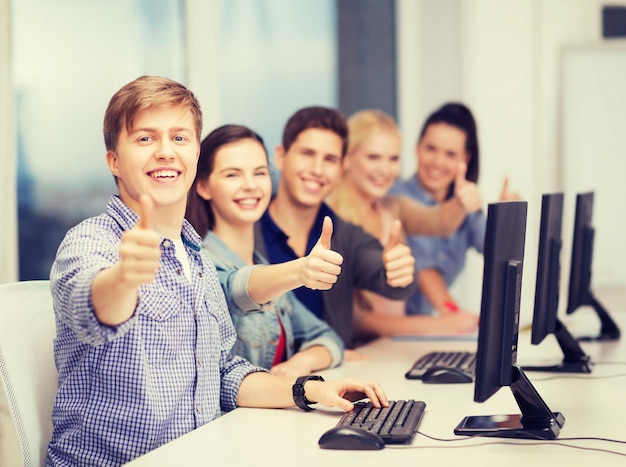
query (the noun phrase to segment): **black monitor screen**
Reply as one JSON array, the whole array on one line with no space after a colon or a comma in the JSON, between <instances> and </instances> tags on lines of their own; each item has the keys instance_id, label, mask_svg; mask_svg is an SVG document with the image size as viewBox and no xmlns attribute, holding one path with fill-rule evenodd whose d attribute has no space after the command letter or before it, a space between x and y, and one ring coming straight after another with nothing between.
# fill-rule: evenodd
<instances>
[{"instance_id":1,"label":"black monitor screen","mask_svg":"<svg viewBox=\"0 0 626 467\"><path fill-rule=\"evenodd\" d=\"M577 194L573 236L568 296L567 313L572 313L581 306L591 304L588 295L591 284L591 270L593 238L595 233L592 224L592 216L594 196L593 192Z\"/></svg>"},{"instance_id":2,"label":"black monitor screen","mask_svg":"<svg viewBox=\"0 0 626 467\"><path fill-rule=\"evenodd\" d=\"M560 254L562 243L561 229L562 231L563 193L543 194L542 203L538 251L537 274L536 278L534 312L532 326L532 333L531 342L536 345L542 342L547 335L554 333L558 310L560 279Z\"/></svg>"},{"instance_id":3,"label":"black monitor screen","mask_svg":"<svg viewBox=\"0 0 626 467\"><path fill-rule=\"evenodd\" d=\"M522 268L524 255L527 209L527 202L518 202L496 203L488 206L487 224L485 240L483 281L478 343L476 356L475 401L482 402L486 400L502 386L508 386L511 382L511 368L516 362Z\"/></svg>"},{"instance_id":4,"label":"black monitor screen","mask_svg":"<svg viewBox=\"0 0 626 467\"><path fill-rule=\"evenodd\" d=\"M561 414L551 412L517 363L517 346L522 278L527 212L527 203L523 201L490 204L488 208L484 255L484 267L482 295L476 364L474 402L484 402L504 386L509 386L522 413L511 415L473 416L465 417L454 430L456 435L487 436L514 438L553 439L557 437L564 422Z\"/></svg>"},{"instance_id":5,"label":"black monitor screen","mask_svg":"<svg viewBox=\"0 0 626 467\"><path fill-rule=\"evenodd\" d=\"M564 356L562 360L553 365L532 366L523 365L524 371L548 371L555 372L588 373L592 371L593 363L590 358L583 350L578 342L569 332L565 325L559 320L558 315L560 280L560 261L563 203L564 197L562 193L543 194L538 249L538 256L531 343L538 346L550 333L555 336Z\"/></svg>"},{"instance_id":6,"label":"black monitor screen","mask_svg":"<svg viewBox=\"0 0 626 467\"><path fill-rule=\"evenodd\" d=\"M595 231L592 222L592 215L594 200L594 192L577 194L574 225L568 294L567 313L571 314L579 308L585 306L591 306L596 313L600 321L600 331L598 335L578 337L579 340L596 341L607 341L619 339L621 333L619 328L608 312L593 293L591 281L592 275L592 265Z\"/></svg>"}]
</instances>

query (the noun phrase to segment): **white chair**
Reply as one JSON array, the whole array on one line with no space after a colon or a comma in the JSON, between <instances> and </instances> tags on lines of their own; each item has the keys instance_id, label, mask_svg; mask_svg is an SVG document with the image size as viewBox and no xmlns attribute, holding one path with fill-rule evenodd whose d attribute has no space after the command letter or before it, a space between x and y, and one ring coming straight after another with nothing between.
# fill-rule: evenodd
<instances>
[{"instance_id":1,"label":"white chair","mask_svg":"<svg viewBox=\"0 0 626 467\"><path fill-rule=\"evenodd\" d=\"M6 408L0 406L0 438L6 441L17 438L18 445L10 453L4 444L0 456L0 464L34 466L39 466L45 463L46 449L52 433L51 413L57 388L58 378L53 355L53 341L56 331L49 281L23 281L0 285L0 377L2 385L0 389L0 405L6 404ZM13 459L10 464L7 459Z\"/></svg>"}]
</instances>

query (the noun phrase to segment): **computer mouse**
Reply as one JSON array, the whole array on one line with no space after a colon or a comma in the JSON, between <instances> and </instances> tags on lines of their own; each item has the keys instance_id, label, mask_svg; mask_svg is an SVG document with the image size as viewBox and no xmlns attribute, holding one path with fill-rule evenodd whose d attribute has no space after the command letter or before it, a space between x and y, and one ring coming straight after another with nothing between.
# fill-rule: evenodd
<instances>
[{"instance_id":1,"label":"computer mouse","mask_svg":"<svg viewBox=\"0 0 626 467\"><path fill-rule=\"evenodd\" d=\"M443 384L466 383L472 383L474 379L472 375L462 370L457 368L434 366L426 370L421 379L424 383L433 384Z\"/></svg>"},{"instance_id":2,"label":"computer mouse","mask_svg":"<svg viewBox=\"0 0 626 467\"><path fill-rule=\"evenodd\" d=\"M328 449L359 450L379 450L384 448L385 444L381 437L376 434L365 429L354 426L335 426L324 433L320 438L318 442L319 448Z\"/></svg>"}]
</instances>

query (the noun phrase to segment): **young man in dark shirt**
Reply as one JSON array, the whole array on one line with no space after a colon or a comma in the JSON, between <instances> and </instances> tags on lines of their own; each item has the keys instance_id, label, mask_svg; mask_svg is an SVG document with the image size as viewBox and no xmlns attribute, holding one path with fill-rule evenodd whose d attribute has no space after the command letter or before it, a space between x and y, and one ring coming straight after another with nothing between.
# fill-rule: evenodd
<instances>
[{"instance_id":1,"label":"young man in dark shirt","mask_svg":"<svg viewBox=\"0 0 626 467\"><path fill-rule=\"evenodd\" d=\"M276 148L275 163L281 173L276 193L267 211L256 226L255 238L256 248L273 263L288 261L307 255L319 238L325 217L330 217L333 224L332 249L342 255L344 262L336 284L329 290L296 289L296 295L309 309L329 323L343 339L347 349L354 345L355 325L353 314L353 293L355 288L366 289L394 299L406 299L415 291L414 276L414 259L408 246L400 242L402 225L396 221L388 242L385 246L361 228L339 218L324 202L339 180L347 139L347 125L343 115L335 109L317 106L300 109L288 120L283 133L282 144ZM446 206L447 214L461 218L466 214L462 203L455 201ZM368 315L359 319L378 320L379 316ZM433 215L440 215L439 211L433 211Z\"/></svg>"}]
</instances>

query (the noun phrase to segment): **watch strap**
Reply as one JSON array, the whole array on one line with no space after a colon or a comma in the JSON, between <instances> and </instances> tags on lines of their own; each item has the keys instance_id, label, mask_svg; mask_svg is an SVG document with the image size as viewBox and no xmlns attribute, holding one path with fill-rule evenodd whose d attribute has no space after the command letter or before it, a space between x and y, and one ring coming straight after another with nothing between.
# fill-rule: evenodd
<instances>
[{"instance_id":1,"label":"watch strap","mask_svg":"<svg viewBox=\"0 0 626 467\"><path fill-rule=\"evenodd\" d=\"M292 392L294 401L297 407L305 411L311 411L315 409L309 405L315 402L309 401L306 397L304 387L305 383L310 380L325 381L322 377L318 375L308 375L306 376L302 376L298 378L292 387Z\"/></svg>"}]
</instances>

